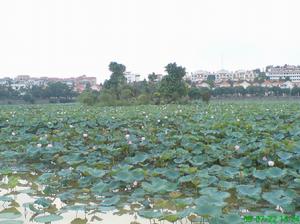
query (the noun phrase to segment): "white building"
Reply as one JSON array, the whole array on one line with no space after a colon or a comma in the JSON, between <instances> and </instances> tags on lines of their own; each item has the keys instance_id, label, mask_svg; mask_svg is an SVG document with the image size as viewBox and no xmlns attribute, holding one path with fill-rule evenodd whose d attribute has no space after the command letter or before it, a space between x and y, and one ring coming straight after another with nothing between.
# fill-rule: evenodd
<instances>
[{"instance_id":1,"label":"white building","mask_svg":"<svg viewBox=\"0 0 300 224\"><path fill-rule=\"evenodd\" d=\"M191 81L195 83L196 82L200 82L206 80L207 80L208 77L211 76L215 78L215 81L225 81L229 80L236 81L241 81L245 80L248 81L252 81L259 75L252 71L240 70L232 72L223 69L215 72L211 72L200 70L195 72L191 74Z\"/></svg>"},{"instance_id":2,"label":"white building","mask_svg":"<svg viewBox=\"0 0 300 224\"><path fill-rule=\"evenodd\" d=\"M140 80L140 76L139 74L135 74L130 72L125 72L125 76L127 80L128 83L139 82Z\"/></svg>"},{"instance_id":3,"label":"white building","mask_svg":"<svg viewBox=\"0 0 300 224\"><path fill-rule=\"evenodd\" d=\"M286 65L282 66L278 66L274 67L275 66L269 66L267 67L266 76L270 78L270 80L277 80L289 78L291 81L295 82L300 81L300 66Z\"/></svg>"},{"instance_id":4,"label":"white building","mask_svg":"<svg viewBox=\"0 0 300 224\"><path fill-rule=\"evenodd\" d=\"M207 80L207 78L210 73L207 71L201 70L197 70L199 71L192 72L190 76L190 78L192 83L196 83L200 82L199 83L205 80Z\"/></svg>"}]
</instances>

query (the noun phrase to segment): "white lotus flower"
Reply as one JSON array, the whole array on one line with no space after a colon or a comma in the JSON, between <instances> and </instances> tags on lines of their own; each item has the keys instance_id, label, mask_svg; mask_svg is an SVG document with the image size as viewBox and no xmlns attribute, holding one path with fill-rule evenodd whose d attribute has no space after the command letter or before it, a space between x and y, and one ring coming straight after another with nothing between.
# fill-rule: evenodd
<instances>
[{"instance_id":1,"label":"white lotus flower","mask_svg":"<svg viewBox=\"0 0 300 224\"><path fill-rule=\"evenodd\" d=\"M130 137L129 133L128 135L127 133L125 136L126 139L129 139Z\"/></svg>"},{"instance_id":2,"label":"white lotus flower","mask_svg":"<svg viewBox=\"0 0 300 224\"><path fill-rule=\"evenodd\" d=\"M211 116L212 119L214 119L214 116Z\"/></svg>"},{"instance_id":3,"label":"white lotus flower","mask_svg":"<svg viewBox=\"0 0 300 224\"><path fill-rule=\"evenodd\" d=\"M249 210L247 209L241 209L241 212L244 213L249 213Z\"/></svg>"},{"instance_id":4,"label":"white lotus flower","mask_svg":"<svg viewBox=\"0 0 300 224\"><path fill-rule=\"evenodd\" d=\"M145 137L142 137L141 140L144 141L145 141Z\"/></svg>"},{"instance_id":5,"label":"white lotus flower","mask_svg":"<svg viewBox=\"0 0 300 224\"><path fill-rule=\"evenodd\" d=\"M268 166L272 166L270 167L274 166L274 161L268 161Z\"/></svg>"},{"instance_id":6,"label":"white lotus flower","mask_svg":"<svg viewBox=\"0 0 300 224\"><path fill-rule=\"evenodd\" d=\"M138 184L137 180L136 182L135 180L133 183L134 186L137 186Z\"/></svg>"},{"instance_id":7,"label":"white lotus flower","mask_svg":"<svg viewBox=\"0 0 300 224\"><path fill-rule=\"evenodd\" d=\"M283 208L281 206L277 205L276 208L276 210L280 211L282 214L284 212Z\"/></svg>"},{"instance_id":8,"label":"white lotus flower","mask_svg":"<svg viewBox=\"0 0 300 224\"><path fill-rule=\"evenodd\" d=\"M168 119L168 117L166 116L163 118Z\"/></svg>"},{"instance_id":9,"label":"white lotus flower","mask_svg":"<svg viewBox=\"0 0 300 224\"><path fill-rule=\"evenodd\" d=\"M14 136L17 134L14 132L12 132L11 135Z\"/></svg>"},{"instance_id":10,"label":"white lotus flower","mask_svg":"<svg viewBox=\"0 0 300 224\"><path fill-rule=\"evenodd\" d=\"M237 152L240 148L240 146L239 145L235 145L235 147L234 147Z\"/></svg>"},{"instance_id":11,"label":"white lotus flower","mask_svg":"<svg viewBox=\"0 0 300 224\"><path fill-rule=\"evenodd\" d=\"M112 117L112 119L115 119L115 117Z\"/></svg>"},{"instance_id":12,"label":"white lotus flower","mask_svg":"<svg viewBox=\"0 0 300 224\"><path fill-rule=\"evenodd\" d=\"M179 110L180 114L182 111L183 110Z\"/></svg>"},{"instance_id":13,"label":"white lotus flower","mask_svg":"<svg viewBox=\"0 0 300 224\"><path fill-rule=\"evenodd\" d=\"M42 144L38 143L37 146L37 147L41 148L39 147L42 147Z\"/></svg>"},{"instance_id":14,"label":"white lotus flower","mask_svg":"<svg viewBox=\"0 0 300 224\"><path fill-rule=\"evenodd\" d=\"M267 157L265 155L262 159L263 161L267 161Z\"/></svg>"},{"instance_id":15,"label":"white lotus flower","mask_svg":"<svg viewBox=\"0 0 300 224\"><path fill-rule=\"evenodd\" d=\"M68 127L72 128L75 126L71 125Z\"/></svg>"},{"instance_id":16,"label":"white lotus flower","mask_svg":"<svg viewBox=\"0 0 300 224\"><path fill-rule=\"evenodd\" d=\"M88 136L88 134L84 133L83 136L85 138L89 137Z\"/></svg>"},{"instance_id":17,"label":"white lotus flower","mask_svg":"<svg viewBox=\"0 0 300 224\"><path fill-rule=\"evenodd\" d=\"M237 119L237 122L240 122L240 119Z\"/></svg>"},{"instance_id":18,"label":"white lotus flower","mask_svg":"<svg viewBox=\"0 0 300 224\"><path fill-rule=\"evenodd\" d=\"M132 141L128 141L128 144L131 145L132 143Z\"/></svg>"},{"instance_id":19,"label":"white lotus flower","mask_svg":"<svg viewBox=\"0 0 300 224\"><path fill-rule=\"evenodd\" d=\"M148 115L144 116L147 118L148 118Z\"/></svg>"},{"instance_id":20,"label":"white lotus flower","mask_svg":"<svg viewBox=\"0 0 300 224\"><path fill-rule=\"evenodd\" d=\"M52 144L48 144L47 146L48 148L52 148L54 146Z\"/></svg>"},{"instance_id":21,"label":"white lotus flower","mask_svg":"<svg viewBox=\"0 0 300 224\"><path fill-rule=\"evenodd\" d=\"M158 123L160 123L160 120L157 120Z\"/></svg>"}]
</instances>

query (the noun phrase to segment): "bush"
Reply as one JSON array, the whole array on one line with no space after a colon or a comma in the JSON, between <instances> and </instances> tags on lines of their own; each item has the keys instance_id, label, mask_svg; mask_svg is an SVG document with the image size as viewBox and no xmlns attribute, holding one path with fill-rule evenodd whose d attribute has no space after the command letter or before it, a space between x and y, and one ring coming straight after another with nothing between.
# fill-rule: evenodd
<instances>
[{"instance_id":1,"label":"bush","mask_svg":"<svg viewBox=\"0 0 300 224\"><path fill-rule=\"evenodd\" d=\"M201 98L203 102L208 103L209 103L211 96L211 91L209 89L205 88L204 87L201 91Z\"/></svg>"},{"instance_id":2,"label":"bush","mask_svg":"<svg viewBox=\"0 0 300 224\"><path fill-rule=\"evenodd\" d=\"M86 105L87 105L91 106L96 104L98 100L98 95L96 91L91 91L87 90L89 91L84 91L84 92L80 94L79 99L80 102Z\"/></svg>"},{"instance_id":3,"label":"bush","mask_svg":"<svg viewBox=\"0 0 300 224\"><path fill-rule=\"evenodd\" d=\"M150 103L150 99L149 95L145 94L141 94L138 98L137 102L139 103L137 104L144 105L149 104Z\"/></svg>"},{"instance_id":4,"label":"bush","mask_svg":"<svg viewBox=\"0 0 300 224\"><path fill-rule=\"evenodd\" d=\"M155 105L159 105L161 102L161 96L159 92L155 92L152 97L152 99Z\"/></svg>"},{"instance_id":5,"label":"bush","mask_svg":"<svg viewBox=\"0 0 300 224\"><path fill-rule=\"evenodd\" d=\"M191 100L197 100L201 98L201 90L199 88L193 87L189 90L188 95Z\"/></svg>"},{"instance_id":6,"label":"bush","mask_svg":"<svg viewBox=\"0 0 300 224\"><path fill-rule=\"evenodd\" d=\"M26 94L22 97L25 102L29 103L34 104L35 101L33 96L30 94Z\"/></svg>"},{"instance_id":7,"label":"bush","mask_svg":"<svg viewBox=\"0 0 300 224\"><path fill-rule=\"evenodd\" d=\"M132 91L129 89L125 89L121 90L121 93L120 98L123 100L127 100L131 98L132 98Z\"/></svg>"}]
</instances>

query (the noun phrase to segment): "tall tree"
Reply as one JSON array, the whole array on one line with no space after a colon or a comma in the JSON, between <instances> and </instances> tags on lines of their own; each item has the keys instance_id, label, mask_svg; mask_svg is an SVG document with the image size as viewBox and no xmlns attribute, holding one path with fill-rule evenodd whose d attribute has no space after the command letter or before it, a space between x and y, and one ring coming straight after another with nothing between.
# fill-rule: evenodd
<instances>
[{"instance_id":1,"label":"tall tree","mask_svg":"<svg viewBox=\"0 0 300 224\"><path fill-rule=\"evenodd\" d=\"M113 93L115 93L118 100L120 99L121 89L122 91L122 86L126 84L126 79L125 75L126 67L123 65L116 62L111 62L109 65L109 69L112 73L109 80L106 80L104 83L104 88L107 89L112 90Z\"/></svg>"},{"instance_id":2,"label":"tall tree","mask_svg":"<svg viewBox=\"0 0 300 224\"><path fill-rule=\"evenodd\" d=\"M154 82L157 80L157 76L153 71L153 73L148 75L148 78L149 82L153 83Z\"/></svg>"},{"instance_id":3,"label":"tall tree","mask_svg":"<svg viewBox=\"0 0 300 224\"><path fill-rule=\"evenodd\" d=\"M183 96L187 96L187 87L183 79L186 73L186 71L184 67L179 66L178 67L176 63L170 63L165 67L165 71L169 74L165 76L164 76L162 80L160 85L159 92L160 92L162 97L166 100L167 103L173 102L179 99Z\"/></svg>"}]
</instances>

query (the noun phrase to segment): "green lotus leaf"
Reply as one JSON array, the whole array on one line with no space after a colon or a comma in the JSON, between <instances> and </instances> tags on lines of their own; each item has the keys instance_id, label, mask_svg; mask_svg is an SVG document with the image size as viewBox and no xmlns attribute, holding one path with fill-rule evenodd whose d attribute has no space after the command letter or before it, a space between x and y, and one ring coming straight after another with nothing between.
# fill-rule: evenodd
<instances>
[{"instance_id":1,"label":"green lotus leaf","mask_svg":"<svg viewBox=\"0 0 300 224\"><path fill-rule=\"evenodd\" d=\"M194 210L194 212L198 215L202 216L206 216L215 217L221 215L222 213L221 207L213 205L212 205L209 203L203 203L202 205L198 205Z\"/></svg>"},{"instance_id":2,"label":"green lotus leaf","mask_svg":"<svg viewBox=\"0 0 300 224\"><path fill-rule=\"evenodd\" d=\"M175 170L171 170L169 169L164 172L163 173L164 176L168 178L168 179L172 181L177 180L180 176L180 172Z\"/></svg>"},{"instance_id":3,"label":"green lotus leaf","mask_svg":"<svg viewBox=\"0 0 300 224\"><path fill-rule=\"evenodd\" d=\"M240 215L236 214L229 214L224 216L224 220L226 223L227 224L237 224L244 223L243 220Z\"/></svg>"},{"instance_id":4,"label":"green lotus leaf","mask_svg":"<svg viewBox=\"0 0 300 224\"><path fill-rule=\"evenodd\" d=\"M161 211L149 210L141 210L137 212L139 213L138 214L142 217L150 219L154 219L153 218L157 219L161 218L163 214L162 215Z\"/></svg>"},{"instance_id":5,"label":"green lotus leaf","mask_svg":"<svg viewBox=\"0 0 300 224\"><path fill-rule=\"evenodd\" d=\"M139 153L137 154L133 157L131 158L132 164L136 164L141 163L148 159L149 157L149 155L145 153Z\"/></svg>"},{"instance_id":6,"label":"green lotus leaf","mask_svg":"<svg viewBox=\"0 0 300 224\"><path fill-rule=\"evenodd\" d=\"M106 198L101 202L101 206L110 206L115 205L120 201L120 197L121 196L117 195L115 196L114 196L110 198Z\"/></svg>"},{"instance_id":7,"label":"green lotus leaf","mask_svg":"<svg viewBox=\"0 0 300 224\"><path fill-rule=\"evenodd\" d=\"M268 177L273 178L278 178L283 176L284 174L285 176L286 171L281 169L277 167L272 167L274 168L269 168L267 171L267 173Z\"/></svg>"},{"instance_id":8,"label":"green lotus leaf","mask_svg":"<svg viewBox=\"0 0 300 224\"><path fill-rule=\"evenodd\" d=\"M203 156L199 156L191 157L193 158L189 160L190 163L195 166L200 166L204 164L207 160L206 156L205 156L201 155Z\"/></svg>"},{"instance_id":9,"label":"green lotus leaf","mask_svg":"<svg viewBox=\"0 0 300 224\"><path fill-rule=\"evenodd\" d=\"M76 219L72 220L70 224L86 224L88 220L87 219L75 218Z\"/></svg>"},{"instance_id":10,"label":"green lotus leaf","mask_svg":"<svg viewBox=\"0 0 300 224\"><path fill-rule=\"evenodd\" d=\"M19 210L13 207L9 208L7 208L3 209L0 213L0 219L16 219L21 217L21 214Z\"/></svg>"},{"instance_id":11,"label":"green lotus leaf","mask_svg":"<svg viewBox=\"0 0 300 224\"><path fill-rule=\"evenodd\" d=\"M277 151L277 155L283 160L288 160L293 157L293 154L291 153L279 151L278 153Z\"/></svg>"},{"instance_id":12,"label":"green lotus leaf","mask_svg":"<svg viewBox=\"0 0 300 224\"><path fill-rule=\"evenodd\" d=\"M178 182L183 183L187 182L191 182L195 177L194 175L185 175L187 176L183 176L178 179Z\"/></svg>"},{"instance_id":13,"label":"green lotus leaf","mask_svg":"<svg viewBox=\"0 0 300 224\"><path fill-rule=\"evenodd\" d=\"M286 194L283 190L273 190L275 191L267 192L263 193L262 197L267 201L276 206L278 205L282 206L291 204L293 199Z\"/></svg>"},{"instance_id":14,"label":"green lotus leaf","mask_svg":"<svg viewBox=\"0 0 300 224\"><path fill-rule=\"evenodd\" d=\"M102 182L98 182L100 183L95 184L91 189L93 193L101 195L102 194L108 191L109 189L109 184L104 183Z\"/></svg>"},{"instance_id":15,"label":"green lotus leaf","mask_svg":"<svg viewBox=\"0 0 300 224\"><path fill-rule=\"evenodd\" d=\"M256 170L256 168L253 172L253 176L257 178L262 180L266 179L268 175L267 170Z\"/></svg>"},{"instance_id":16,"label":"green lotus leaf","mask_svg":"<svg viewBox=\"0 0 300 224\"><path fill-rule=\"evenodd\" d=\"M52 214L51 215L39 216L35 217L34 220L36 222L41 223L45 223L58 221L63 219L63 217L58 215Z\"/></svg>"},{"instance_id":17,"label":"green lotus leaf","mask_svg":"<svg viewBox=\"0 0 300 224\"><path fill-rule=\"evenodd\" d=\"M9 196L3 195L5 196L0 196L0 201L7 202L13 201L13 198Z\"/></svg>"},{"instance_id":18,"label":"green lotus leaf","mask_svg":"<svg viewBox=\"0 0 300 224\"><path fill-rule=\"evenodd\" d=\"M52 202L48 199L44 198L39 198L33 202L35 203L33 204L37 204L43 206L45 208L46 208L50 206Z\"/></svg>"},{"instance_id":19,"label":"green lotus leaf","mask_svg":"<svg viewBox=\"0 0 300 224\"><path fill-rule=\"evenodd\" d=\"M162 220L166 220L166 221L174 223L175 222L179 220L180 219L181 219L178 214L164 214L162 218L160 219Z\"/></svg>"},{"instance_id":20,"label":"green lotus leaf","mask_svg":"<svg viewBox=\"0 0 300 224\"><path fill-rule=\"evenodd\" d=\"M258 197L260 195L261 191L261 187L256 187L252 185L238 185L236 188L239 194L243 196L256 197Z\"/></svg>"},{"instance_id":21,"label":"green lotus leaf","mask_svg":"<svg viewBox=\"0 0 300 224\"><path fill-rule=\"evenodd\" d=\"M2 220L4 221L0 221L0 224L23 224L23 221L17 220Z\"/></svg>"},{"instance_id":22,"label":"green lotus leaf","mask_svg":"<svg viewBox=\"0 0 300 224\"><path fill-rule=\"evenodd\" d=\"M173 183L170 182L164 179L158 178L152 178L152 179L150 183L146 182L142 182L142 186L145 191L152 193L163 193L175 191L177 188L177 184Z\"/></svg>"}]
</instances>

